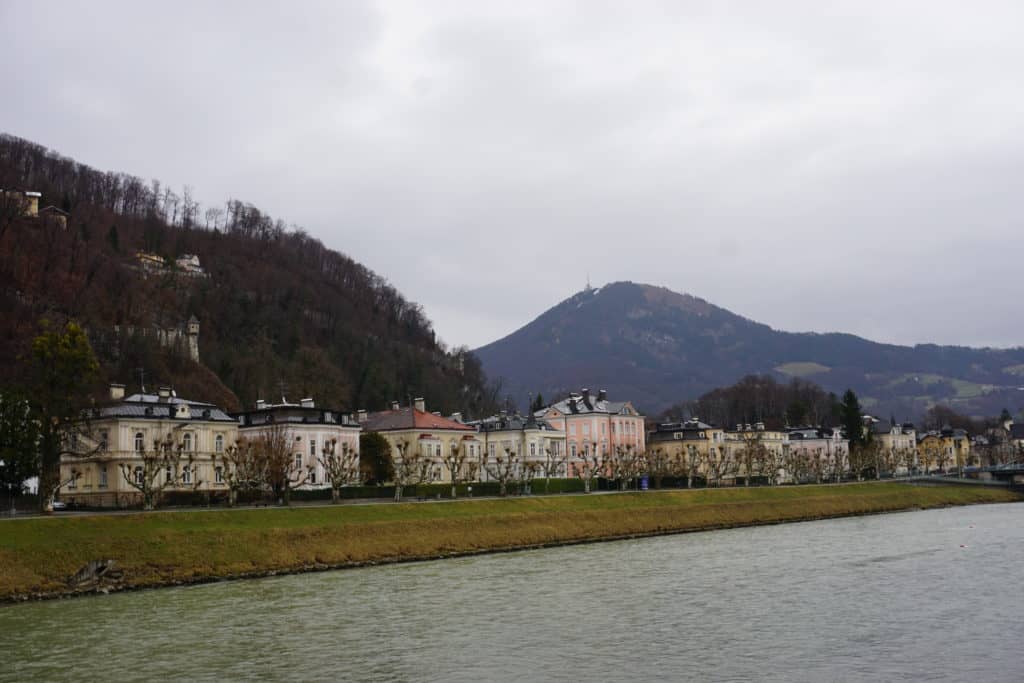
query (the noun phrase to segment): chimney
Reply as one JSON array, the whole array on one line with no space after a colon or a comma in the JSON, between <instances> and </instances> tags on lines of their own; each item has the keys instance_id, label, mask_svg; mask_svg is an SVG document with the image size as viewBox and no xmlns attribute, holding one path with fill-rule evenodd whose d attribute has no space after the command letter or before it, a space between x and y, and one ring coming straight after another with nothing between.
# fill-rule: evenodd
<instances>
[{"instance_id":1,"label":"chimney","mask_svg":"<svg viewBox=\"0 0 1024 683\"><path fill-rule=\"evenodd\" d=\"M262 410L266 407L266 403L265 400L261 399L257 399L255 403L256 410Z\"/></svg>"},{"instance_id":2,"label":"chimney","mask_svg":"<svg viewBox=\"0 0 1024 683\"><path fill-rule=\"evenodd\" d=\"M306 408L313 408L315 407L313 398L303 398L300 402L301 407Z\"/></svg>"},{"instance_id":3,"label":"chimney","mask_svg":"<svg viewBox=\"0 0 1024 683\"><path fill-rule=\"evenodd\" d=\"M390 405L390 410L395 411L399 410L399 402L397 401L392 401Z\"/></svg>"},{"instance_id":4,"label":"chimney","mask_svg":"<svg viewBox=\"0 0 1024 683\"><path fill-rule=\"evenodd\" d=\"M451 414L450 419L455 422L462 423L463 421L461 412L455 412Z\"/></svg>"},{"instance_id":5,"label":"chimney","mask_svg":"<svg viewBox=\"0 0 1024 683\"><path fill-rule=\"evenodd\" d=\"M607 397L607 393L606 390L602 389L600 391L599 389L597 400L600 401L606 401Z\"/></svg>"},{"instance_id":6,"label":"chimney","mask_svg":"<svg viewBox=\"0 0 1024 683\"><path fill-rule=\"evenodd\" d=\"M158 388L158 394L160 399L169 399L171 394L171 390L169 386L164 385Z\"/></svg>"},{"instance_id":7,"label":"chimney","mask_svg":"<svg viewBox=\"0 0 1024 683\"><path fill-rule=\"evenodd\" d=\"M589 398L589 388L583 388L581 391L582 396L584 401L587 402Z\"/></svg>"},{"instance_id":8,"label":"chimney","mask_svg":"<svg viewBox=\"0 0 1024 683\"><path fill-rule=\"evenodd\" d=\"M764 431L765 429L765 424L762 422L756 422L755 427L756 431Z\"/></svg>"},{"instance_id":9,"label":"chimney","mask_svg":"<svg viewBox=\"0 0 1024 683\"><path fill-rule=\"evenodd\" d=\"M366 422L368 418L368 413L366 409L359 409L356 414L356 420L360 423Z\"/></svg>"},{"instance_id":10,"label":"chimney","mask_svg":"<svg viewBox=\"0 0 1024 683\"><path fill-rule=\"evenodd\" d=\"M414 399L414 406L415 410L422 412L426 412L425 401L422 397L418 397Z\"/></svg>"},{"instance_id":11,"label":"chimney","mask_svg":"<svg viewBox=\"0 0 1024 683\"><path fill-rule=\"evenodd\" d=\"M111 383L109 386L110 395L110 399L114 401L123 400L125 395L125 385L123 384Z\"/></svg>"},{"instance_id":12,"label":"chimney","mask_svg":"<svg viewBox=\"0 0 1024 683\"><path fill-rule=\"evenodd\" d=\"M737 423L736 426L736 432L740 432L743 431L743 426L741 423Z\"/></svg>"}]
</instances>

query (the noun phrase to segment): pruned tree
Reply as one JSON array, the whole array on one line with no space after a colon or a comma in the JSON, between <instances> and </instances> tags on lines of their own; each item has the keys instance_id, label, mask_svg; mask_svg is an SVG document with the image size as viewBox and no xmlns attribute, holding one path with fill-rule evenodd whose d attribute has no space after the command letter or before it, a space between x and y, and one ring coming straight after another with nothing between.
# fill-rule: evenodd
<instances>
[{"instance_id":1,"label":"pruned tree","mask_svg":"<svg viewBox=\"0 0 1024 683\"><path fill-rule=\"evenodd\" d=\"M265 427L251 439L258 452L258 456L264 463L265 484L278 504L289 506L292 491L309 481L312 469L304 464L302 452L294 452L292 434L284 424L273 423Z\"/></svg>"},{"instance_id":2,"label":"pruned tree","mask_svg":"<svg viewBox=\"0 0 1024 683\"><path fill-rule=\"evenodd\" d=\"M558 477L563 471L567 460L567 456L560 447L557 451L549 445L544 448L544 460L540 463L545 481L544 489L547 494L549 490L549 482L551 478Z\"/></svg>"},{"instance_id":3,"label":"pruned tree","mask_svg":"<svg viewBox=\"0 0 1024 683\"><path fill-rule=\"evenodd\" d=\"M406 486L418 485L428 478L432 462L417 448L413 448L411 442L406 438L395 443L395 448L398 452L397 457L393 459L392 465L395 488L395 502L400 502Z\"/></svg>"},{"instance_id":4,"label":"pruned tree","mask_svg":"<svg viewBox=\"0 0 1024 683\"><path fill-rule=\"evenodd\" d=\"M133 461L120 463L120 470L125 482L141 494L143 509L148 511L156 508L159 502L161 492L170 487L192 486L193 490L202 483L199 479L193 451L184 449L182 444L175 442L172 434L168 433L165 437L154 439L152 448L134 453Z\"/></svg>"},{"instance_id":5,"label":"pruned tree","mask_svg":"<svg viewBox=\"0 0 1024 683\"><path fill-rule=\"evenodd\" d=\"M519 458L516 452L510 447L505 447L491 456L487 457L484 467L488 475L499 483L499 495L503 497L507 495L508 482L517 479L519 468Z\"/></svg>"},{"instance_id":6,"label":"pruned tree","mask_svg":"<svg viewBox=\"0 0 1024 683\"><path fill-rule=\"evenodd\" d=\"M595 479L605 472L606 466L605 460L599 451L596 443L584 445L583 452L579 456L579 462L575 463L576 476L582 480L584 484L584 493L590 493Z\"/></svg>"},{"instance_id":7,"label":"pruned tree","mask_svg":"<svg viewBox=\"0 0 1024 683\"><path fill-rule=\"evenodd\" d=\"M691 444L686 447L682 462L687 478L687 488L692 488L694 478L699 472L701 467L704 462L704 458L696 446Z\"/></svg>"},{"instance_id":8,"label":"pruned tree","mask_svg":"<svg viewBox=\"0 0 1024 683\"><path fill-rule=\"evenodd\" d=\"M541 472L541 464L535 461L523 460L518 467L518 481L521 494L527 494L531 493L531 483L536 476Z\"/></svg>"},{"instance_id":9,"label":"pruned tree","mask_svg":"<svg viewBox=\"0 0 1024 683\"><path fill-rule=\"evenodd\" d=\"M441 460L451 477L451 498L456 498L458 484L476 480L478 463L470 458L468 450L462 442L452 439L446 452L442 452Z\"/></svg>"},{"instance_id":10,"label":"pruned tree","mask_svg":"<svg viewBox=\"0 0 1024 683\"><path fill-rule=\"evenodd\" d=\"M619 490L625 490L630 482L638 473L639 460L636 455L632 445L617 445L612 450L607 459L606 469L610 480L617 483Z\"/></svg>"},{"instance_id":11,"label":"pruned tree","mask_svg":"<svg viewBox=\"0 0 1024 683\"><path fill-rule=\"evenodd\" d=\"M678 459L665 448L659 447L648 448L645 459L646 471L651 478L655 489L662 489L662 484L665 477L672 476L678 469Z\"/></svg>"},{"instance_id":12,"label":"pruned tree","mask_svg":"<svg viewBox=\"0 0 1024 683\"><path fill-rule=\"evenodd\" d=\"M359 453L346 442L342 443L339 450L336 438L325 441L317 459L323 469L332 491L332 503L337 504L340 500L340 489L361 482L360 470Z\"/></svg>"},{"instance_id":13,"label":"pruned tree","mask_svg":"<svg viewBox=\"0 0 1024 683\"><path fill-rule=\"evenodd\" d=\"M744 485L749 487L753 477L764 473L767 457L767 447L763 444L762 434L759 430L752 432L747 432L742 435L742 446L736 451L736 466L744 475Z\"/></svg>"},{"instance_id":14,"label":"pruned tree","mask_svg":"<svg viewBox=\"0 0 1024 683\"><path fill-rule=\"evenodd\" d=\"M228 507L234 507L237 503L239 495L244 492L260 491L265 487L267 479L266 471L266 462L262 455L261 449L247 439L242 439L237 443L230 446L219 456L215 454L213 458L214 468L220 468L223 480L228 489Z\"/></svg>"},{"instance_id":15,"label":"pruned tree","mask_svg":"<svg viewBox=\"0 0 1024 683\"><path fill-rule=\"evenodd\" d=\"M709 476L709 480L714 482L714 485L720 487L724 479L735 473L737 461L731 450L723 447L717 449L713 448L709 448L704 459L705 470Z\"/></svg>"}]
</instances>

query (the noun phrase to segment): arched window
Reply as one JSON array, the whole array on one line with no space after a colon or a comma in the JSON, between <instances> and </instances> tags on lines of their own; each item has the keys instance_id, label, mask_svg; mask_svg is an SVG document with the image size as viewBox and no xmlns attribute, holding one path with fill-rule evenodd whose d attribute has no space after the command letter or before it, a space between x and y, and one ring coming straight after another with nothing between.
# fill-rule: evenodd
<instances>
[{"instance_id":1,"label":"arched window","mask_svg":"<svg viewBox=\"0 0 1024 683\"><path fill-rule=\"evenodd\" d=\"M193 441L191 433L184 433L182 443L184 451L192 451Z\"/></svg>"},{"instance_id":2,"label":"arched window","mask_svg":"<svg viewBox=\"0 0 1024 683\"><path fill-rule=\"evenodd\" d=\"M143 452L145 448L145 438L143 432L136 432L134 439L134 448L136 452Z\"/></svg>"},{"instance_id":3,"label":"arched window","mask_svg":"<svg viewBox=\"0 0 1024 683\"><path fill-rule=\"evenodd\" d=\"M216 453L222 453L224 449L224 439L223 435L218 434L215 438L214 443L214 449Z\"/></svg>"}]
</instances>

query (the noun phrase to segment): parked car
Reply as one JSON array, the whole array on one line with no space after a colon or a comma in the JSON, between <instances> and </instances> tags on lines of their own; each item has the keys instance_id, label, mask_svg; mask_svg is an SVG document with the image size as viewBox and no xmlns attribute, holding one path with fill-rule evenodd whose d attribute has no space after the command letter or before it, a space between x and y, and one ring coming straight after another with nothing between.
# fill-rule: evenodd
<instances>
[{"instance_id":1,"label":"parked car","mask_svg":"<svg viewBox=\"0 0 1024 683\"><path fill-rule=\"evenodd\" d=\"M53 500L52 507L53 511L62 511L67 509L67 504L63 502L58 500Z\"/></svg>"}]
</instances>

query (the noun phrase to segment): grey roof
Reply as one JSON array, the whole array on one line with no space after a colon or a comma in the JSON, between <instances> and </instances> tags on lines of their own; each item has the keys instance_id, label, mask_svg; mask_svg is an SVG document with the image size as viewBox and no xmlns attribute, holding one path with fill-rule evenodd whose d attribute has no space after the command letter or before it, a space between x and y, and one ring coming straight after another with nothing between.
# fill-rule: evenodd
<instances>
[{"instance_id":1,"label":"grey roof","mask_svg":"<svg viewBox=\"0 0 1024 683\"><path fill-rule=\"evenodd\" d=\"M532 430L555 431L554 427L545 420L539 420L533 415L524 416L517 414L510 415L497 415L475 421L466 422L467 424L478 428L480 432L503 431L527 431Z\"/></svg>"},{"instance_id":2,"label":"grey roof","mask_svg":"<svg viewBox=\"0 0 1024 683\"><path fill-rule=\"evenodd\" d=\"M97 408L98 417L124 417L150 419L187 419L175 417L175 406L187 403L190 409L191 417L186 420L201 421L236 422L233 418L214 404L180 398L173 396L164 398L156 394L133 394L123 400Z\"/></svg>"},{"instance_id":3,"label":"grey roof","mask_svg":"<svg viewBox=\"0 0 1024 683\"><path fill-rule=\"evenodd\" d=\"M1010 438L1016 440L1024 440L1024 423L1020 424L1011 424L1009 432L1010 434Z\"/></svg>"},{"instance_id":4,"label":"grey roof","mask_svg":"<svg viewBox=\"0 0 1024 683\"><path fill-rule=\"evenodd\" d=\"M553 408L565 414L621 414L627 406L633 407L629 401L616 401L600 400L592 394L585 397L579 394L574 394L535 413L538 417L543 415L549 410ZM575 399L575 410L572 404Z\"/></svg>"}]
</instances>

